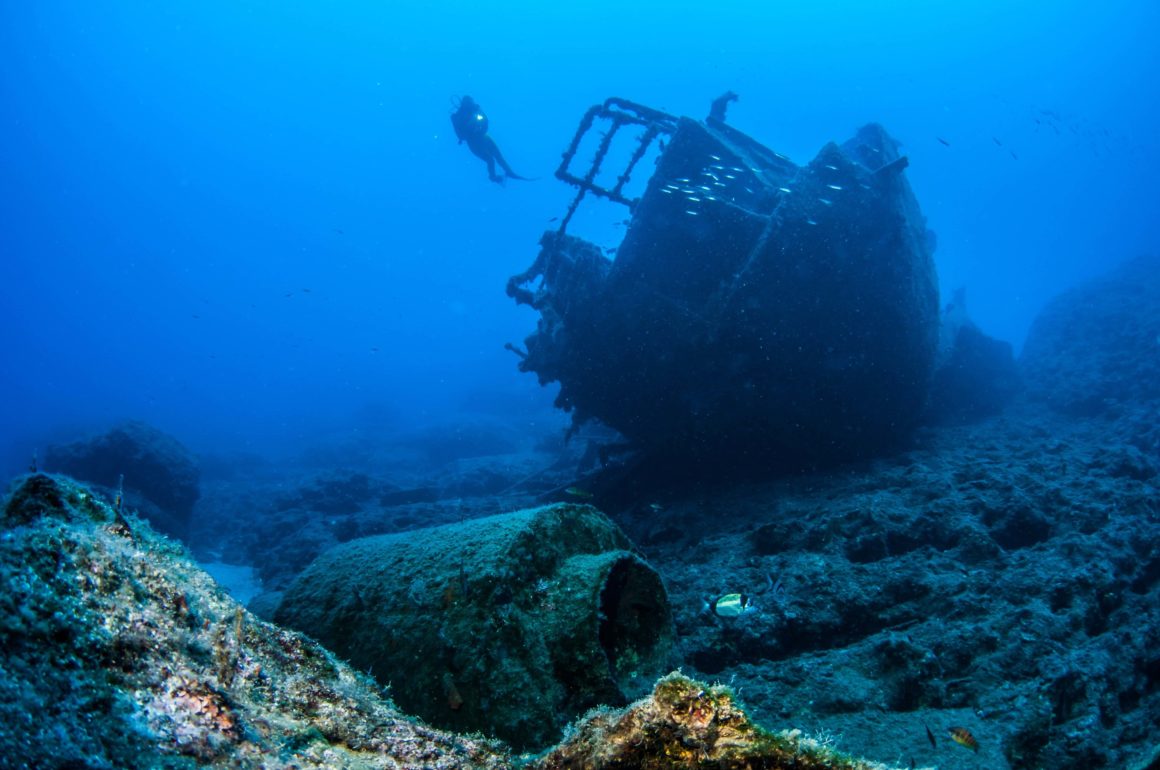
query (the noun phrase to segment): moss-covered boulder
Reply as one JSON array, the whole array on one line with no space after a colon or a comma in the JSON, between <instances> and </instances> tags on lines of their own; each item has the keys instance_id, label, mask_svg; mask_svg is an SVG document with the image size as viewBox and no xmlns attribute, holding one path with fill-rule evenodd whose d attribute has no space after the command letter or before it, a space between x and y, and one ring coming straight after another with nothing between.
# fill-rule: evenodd
<instances>
[{"instance_id":1,"label":"moss-covered boulder","mask_svg":"<svg viewBox=\"0 0 1160 770\"><path fill-rule=\"evenodd\" d=\"M451 525L352 541L322 554L286 592L274 619L310 634L361 669L392 685L394 699L406 710L449 730L478 730L504 739L521 749L540 749L557 740L566 723L597 704L621 705L648 692L655 678L671 669L672 621L667 595L658 575L632 551L631 542L609 518L588 505L558 504Z\"/></svg>"}]
</instances>

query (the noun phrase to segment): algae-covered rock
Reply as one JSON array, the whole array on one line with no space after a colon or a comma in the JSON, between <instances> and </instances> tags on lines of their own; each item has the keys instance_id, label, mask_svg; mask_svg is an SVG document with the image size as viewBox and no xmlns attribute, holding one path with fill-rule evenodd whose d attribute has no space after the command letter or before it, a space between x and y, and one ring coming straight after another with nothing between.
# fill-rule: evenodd
<instances>
[{"instance_id":1,"label":"algae-covered rock","mask_svg":"<svg viewBox=\"0 0 1160 770\"><path fill-rule=\"evenodd\" d=\"M86 488L64 478L36 475L23 479L0 514L0 636L0 766L15 768L164 768L207 767L390 768L496 768L509 766L507 751L498 744L436 732L399 713L376 684L303 636L257 620L220 589L179 546L154 534L144 522L125 518Z\"/></svg>"},{"instance_id":2,"label":"algae-covered rock","mask_svg":"<svg viewBox=\"0 0 1160 770\"><path fill-rule=\"evenodd\" d=\"M656 677L669 670L673 630L669 603L659 576L632 551L628 539L612 521L591 506L560 504L428 529L361 539L335 548L320 557L287 589L274 619L308 633L361 669L392 685L392 694L402 708L444 728L481 731L503 738L519 748L542 748L557 739L566 722L598 704L620 705L647 692Z\"/></svg>"},{"instance_id":3,"label":"algae-covered rock","mask_svg":"<svg viewBox=\"0 0 1160 770\"><path fill-rule=\"evenodd\" d=\"M675 673L659 681L651 696L619 711L597 710L586 716L569 739L543 756L535 766L540 770L572 770L576 768L632 768L636 770L662 770L666 768L701 768L717 770L749 770L791 768L798 770L886 770L886 766L850 758L794 731L773 734L753 724L737 704L728 688L707 686Z\"/></svg>"}]
</instances>

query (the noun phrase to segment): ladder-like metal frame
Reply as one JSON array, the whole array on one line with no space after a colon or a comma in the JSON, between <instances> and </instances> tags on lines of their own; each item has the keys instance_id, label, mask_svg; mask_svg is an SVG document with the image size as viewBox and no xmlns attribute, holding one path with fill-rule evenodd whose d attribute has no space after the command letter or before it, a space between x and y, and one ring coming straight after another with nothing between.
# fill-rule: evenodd
<instances>
[{"instance_id":1,"label":"ladder-like metal frame","mask_svg":"<svg viewBox=\"0 0 1160 770\"><path fill-rule=\"evenodd\" d=\"M671 136L677 129L677 117L618 97L612 97L588 110L582 119L570 145L563 155L555 176L562 181L578 188L577 194L561 221L558 231L562 235L584 197L589 193L626 206L633 212L640 198L627 198L623 191L639 161L644 157L653 141L663 136ZM623 172L611 188L598 185L595 180L620 128L626 126L642 126L646 129L637 140L637 147ZM596 124L597 118L611 122L611 127L605 132L587 173L582 178L570 172L570 167L586 134Z\"/></svg>"}]
</instances>

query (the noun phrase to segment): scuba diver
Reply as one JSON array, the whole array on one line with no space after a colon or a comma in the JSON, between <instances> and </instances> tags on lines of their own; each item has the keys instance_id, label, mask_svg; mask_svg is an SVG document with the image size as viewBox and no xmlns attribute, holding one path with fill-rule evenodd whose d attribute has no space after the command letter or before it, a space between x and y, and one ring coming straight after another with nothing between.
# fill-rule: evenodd
<instances>
[{"instance_id":1,"label":"scuba diver","mask_svg":"<svg viewBox=\"0 0 1160 770\"><path fill-rule=\"evenodd\" d=\"M469 96L463 96L452 115L451 120L460 144L466 142L472 153L487 163L489 178L494 182L503 183L505 177L523 180L528 179L515 173L504 158L495 141L488 134L488 119L478 104ZM496 174L496 163L504 170L504 175Z\"/></svg>"}]
</instances>

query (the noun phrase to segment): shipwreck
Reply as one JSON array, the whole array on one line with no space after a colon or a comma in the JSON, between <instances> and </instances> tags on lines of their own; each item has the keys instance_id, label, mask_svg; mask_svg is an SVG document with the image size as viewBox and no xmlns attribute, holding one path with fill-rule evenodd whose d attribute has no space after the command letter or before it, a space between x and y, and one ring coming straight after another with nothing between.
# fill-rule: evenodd
<instances>
[{"instance_id":1,"label":"shipwreck","mask_svg":"<svg viewBox=\"0 0 1160 770\"><path fill-rule=\"evenodd\" d=\"M883 128L870 123L843 144L828 143L807 166L797 165L713 115L704 121L679 117L613 97L586 112L555 176L578 190L558 228L543 235L534 264L508 281L507 294L539 312L537 327L517 352L521 371L535 372L542 384L560 383L556 405L572 413L574 428L593 420L616 430L653 469L777 471L799 470L876 454L900 443L920 420L934 368L939 330L938 290L930 235L905 173L908 161ZM576 212L595 198L624 208L628 226L615 254L568 232ZM631 182L651 173L640 195L630 195ZM587 166L578 161L579 148L596 144ZM624 162L620 170L604 167L615 159Z\"/></svg>"}]
</instances>

